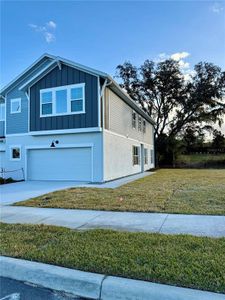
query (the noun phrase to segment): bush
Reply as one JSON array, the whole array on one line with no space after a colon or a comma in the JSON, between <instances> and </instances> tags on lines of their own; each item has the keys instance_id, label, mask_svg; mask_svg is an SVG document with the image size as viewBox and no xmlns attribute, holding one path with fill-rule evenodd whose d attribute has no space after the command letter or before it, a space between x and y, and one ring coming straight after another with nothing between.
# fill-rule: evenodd
<instances>
[{"instance_id":1,"label":"bush","mask_svg":"<svg viewBox=\"0 0 225 300\"><path fill-rule=\"evenodd\" d=\"M0 178L0 185L5 184L16 182L15 180L10 177L5 179L1 177Z\"/></svg>"}]
</instances>

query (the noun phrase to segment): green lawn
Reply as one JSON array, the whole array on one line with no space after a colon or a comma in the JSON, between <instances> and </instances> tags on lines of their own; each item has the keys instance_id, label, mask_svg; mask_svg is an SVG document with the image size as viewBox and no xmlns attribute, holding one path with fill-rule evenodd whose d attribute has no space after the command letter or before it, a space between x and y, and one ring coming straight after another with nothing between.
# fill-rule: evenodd
<instances>
[{"instance_id":1,"label":"green lawn","mask_svg":"<svg viewBox=\"0 0 225 300\"><path fill-rule=\"evenodd\" d=\"M225 169L161 169L152 175L125 185L119 188L115 189L81 188L74 188L55 192L22 202L17 203L16 205L34 206L41 207L69 208L102 210L125 211L160 212L194 214L206 214L225 215Z\"/></svg>"},{"instance_id":2,"label":"green lawn","mask_svg":"<svg viewBox=\"0 0 225 300\"><path fill-rule=\"evenodd\" d=\"M225 238L218 239L202 237L195 237L183 235L172 236L168 235L144 233L130 233L105 230L77 231L60 227L40 225L0 224L1 234L0 254L7 256L48 263L92 272L138 279L155 282L225 293Z\"/></svg>"}]
</instances>

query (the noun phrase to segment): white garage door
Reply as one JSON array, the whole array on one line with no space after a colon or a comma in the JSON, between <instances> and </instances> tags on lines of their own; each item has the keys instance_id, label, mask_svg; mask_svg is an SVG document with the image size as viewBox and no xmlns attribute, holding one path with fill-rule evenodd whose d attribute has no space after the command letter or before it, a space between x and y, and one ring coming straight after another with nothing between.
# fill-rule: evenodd
<instances>
[{"instance_id":1,"label":"white garage door","mask_svg":"<svg viewBox=\"0 0 225 300\"><path fill-rule=\"evenodd\" d=\"M61 149L57 148L49 149L36 149L28 150L27 167L27 180L63 180L86 181L91 181L92 168L91 155L91 148L87 147L81 148L66 148Z\"/></svg>"}]
</instances>

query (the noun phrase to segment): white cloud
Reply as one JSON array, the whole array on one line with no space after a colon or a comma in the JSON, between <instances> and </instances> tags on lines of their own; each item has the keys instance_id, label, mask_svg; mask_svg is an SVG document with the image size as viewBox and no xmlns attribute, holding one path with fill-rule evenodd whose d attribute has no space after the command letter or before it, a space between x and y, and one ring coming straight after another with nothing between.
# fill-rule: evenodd
<instances>
[{"instance_id":1,"label":"white cloud","mask_svg":"<svg viewBox=\"0 0 225 300\"><path fill-rule=\"evenodd\" d=\"M189 63L184 61L185 60L180 60L178 63L181 69L186 69L190 67L190 64Z\"/></svg>"},{"instance_id":2,"label":"white cloud","mask_svg":"<svg viewBox=\"0 0 225 300\"><path fill-rule=\"evenodd\" d=\"M194 76L196 74L194 70L189 69L183 72L183 76L185 81L189 81L193 78L191 77Z\"/></svg>"},{"instance_id":3,"label":"white cloud","mask_svg":"<svg viewBox=\"0 0 225 300\"><path fill-rule=\"evenodd\" d=\"M161 53L157 56L155 60L154 60L156 63L164 61L167 59L172 59L176 61L179 65L182 75L185 80L186 81L190 81L195 74L195 71L191 69L190 64L190 63L184 60L191 55L190 54L190 53L189 53L185 51L181 52L174 53L171 55L169 55L165 53Z\"/></svg>"},{"instance_id":4,"label":"white cloud","mask_svg":"<svg viewBox=\"0 0 225 300\"><path fill-rule=\"evenodd\" d=\"M224 10L224 6L220 3L219 2L215 2L211 7L211 11L214 13L218 14L222 12Z\"/></svg>"},{"instance_id":5,"label":"white cloud","mask_svg":"<svg viewBox=\"0 0 225 300\"><path fill-rule=\"evenodd\" d=\"M171 58L172 59L176 61L180 61L180 60L189 56L191 55L187 52L178 52L176 53L175 53L170 56Z\"/></svg>"},{"instance_id":6,"label":"white cloud","mask_svg":"<svg viewBox=\"0 0 225 300\"><path fill-rule=\"evenodd\" d=\"M56 40L55 34L53 33L55 30L57 25L56 24L54 21L49 21L44 25L46 26L41 26L34 24L29 24L29 27L33 29L34 31L42 34L45 39L46 42L49 43L50 43Z\"/></svg>"},{"instance_id":7,"label":"white cloud","mask_svg":"<svg viewBox=\"0 0 225 300\"><path fill-rule=\"evenodd\" d=\"M57 26L55 22L54 21L50 21L46 23L47 26L51 28L56 29L56 25Z\"/></svg>"},{"instance_id":8,"label":"white cloud","mask_svg":"<svg viewBox=\"0 0 225 300\"><path fill-rule=\"evenodd\" d=\"M51 42L55 41L55 35L49 32L44 32L44 36L47 43L51 43Z\"/></svg>"}]
</instances>

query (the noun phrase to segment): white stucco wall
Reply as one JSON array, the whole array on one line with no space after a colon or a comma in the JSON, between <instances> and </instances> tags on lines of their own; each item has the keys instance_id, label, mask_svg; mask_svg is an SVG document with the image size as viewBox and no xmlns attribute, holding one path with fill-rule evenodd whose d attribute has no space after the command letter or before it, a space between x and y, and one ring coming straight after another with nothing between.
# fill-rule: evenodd
<instances>
[{"instance_id":1,"label":"white stucco wall","mask_svg":"<svg viewBox=\"0 0 225 300\"><path fill-rule=\"evenodd\" d=\"M26 147L36 147L49 146L49 150L52 140L58 140L59 142L58 146L55 147L66 146L73 144L77 145L84 144L93 144L93 182L103 182L103 165L102 142L102 135L99 131L99 133L87 133L65 134L56 135L34 136L27 135L19 136L7 136L5 146L5 166L4 166L7 171L15 170L23 168L26 177L26 170L30 166L26 166L27 156L27 152ZM10 146L21 146L21 160L17 161L10 160ZM17 180L21 180L23 175L21 169L19 171L8 173L7 177L11 177ZM43 160L47 159L43 156ZM63 157L60 158L63 160Z\"/></svg>"},{"instance_id":2,"label":"white stucco wall","mask_svg":"<svg viewBox=\"0 0 225 300\"><path fill-rule=\"evenodd\" d=\"M147 150L148 158L148 164L144 164L144 171L154 167L154 163L151 163L150 158L150 149L154 150L153 125L146 121L146 132L140 131L138 129L138 113L137 118L136 128L132 128L132 115L133 109L129 106L107 87L105 94L105 127L103 133L104 157L104 180L106 181L138 173L142 171L142 162L143 157L140 157L140 165L133 165L133 146L139 146L141 154L141 145Z\"/></svg>"},{"instance_id":3,"label":"white stucco wall","mask_svg":"<svg viewBox=\"0 0 225 300\"><path fill-rule=\"evenodd\" d=\"M148 164L144 164L144 171L154 167L154 165L150 160L150 151L154 146L146 143L142 143L140 141L136 140L111 132L105 129L103 135L104 151L104 180L106 181L130 175L141 172L141 161L139 165L133 165L133 146L141 147L141 143L144 148L148 149Z\"/></svg>"}]
</instances>

